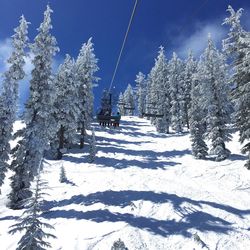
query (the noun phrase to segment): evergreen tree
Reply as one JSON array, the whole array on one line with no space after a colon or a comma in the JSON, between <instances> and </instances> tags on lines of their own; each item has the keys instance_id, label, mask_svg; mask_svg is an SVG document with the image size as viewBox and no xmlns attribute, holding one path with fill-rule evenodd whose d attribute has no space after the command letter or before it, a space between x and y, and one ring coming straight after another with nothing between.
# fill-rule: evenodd
<instances>
[{"instance_id":1,"label":"evergreen tree","mask_svg":"<svg viewBox=\"0 0 250 250\"><path fill-rule=\"evenodd\" d=\"M131 85L129 83L123 95L124 99L124 103L125 103L124 107L125 111L125 115L128 115L133 116L134 114L135 105L134 98L134 93Z\"/></svg>"},{"instance_id":2,"label":"evergreen tree","mask_svg":"<svg viewBox=\"0 0 250 250\"><path fill-rule=\"evenodd\" d=\"M235 105L235 126L239 131L240 139L239 139L242 144L245 143L242 150L244 153L248 153L248 160L245 165L250 170L250 110L250 56L249 52L250 50L250 32L246 32L242 27L240 21L243 9L239 9L236 13L230 5L227 10L230 14L230 17L225 18L224 23L230 26L230 31L227 38L223 42L223 49L226 53L232 62L233 74L231 82L236 84L236 87L233 92L233 97Z\"/></svg>"},{"instance_id":3,"label":"evergreen tree","mask_svg":"<svg viewBox=\"0 0 250 250\"><path fill-rule=\"evenodd\" d=\"M171 120L172 128L178 133L182 132L183 130L183 123L185 115L184 94L183 84L184 80L184 76L183 74L184 70L184 66L181 60L178 58L176 53L174 52L172 58L169 63L169 83L170 87L171 107Z\"/></svg>"},{"instance_id":4,"label":"evergreen tree","mask_svg":"<svg viewBox=\"0 0 250 250\"><path fill-rule=\"evenodd\" d=\"M111 115L112 107L112 97L110 93L107 89L104 89L102 93L101 102L101 111L100 109L101 113L99 114L104 115Z\"/></svg>"},{"instance_id":5,"label":"evergreen tree","mask_svg":"<svg viewBox=\"0 0 250 250\"><path fill-rule=\"evenodd\" d=\"M80 115L80 110L77 102L78 96L78 88L77 81L75 81L75 72L74 61L67 54L64 63L60 66L56 77L54 81L56 91L57 95L54 104L54 117L56 121L57 125L57 135L52 142L53 147L56 151L56 159L62 159L62 149L69 148L71 144L77 143L77 125L78 119Z\"/></svg>"},{"instance_id":6,"label":"evergreen tree","mask_svg":"<svg viewBox=\"0 0 250 250\"><path fill-rule=\"evenodd\" d=\"M3 183L8 166L9 167L8 163L10 151L10 146L9 142L12 138L13 124L16 118L18 97L18 85L19 81L23 79L25 75L24 69L25 61L24 59L25 55L25 49L27 45L28 38L27 35L28 23L23 16L21 16L18 27L14 29L14 34L12 37L12 42L13 50L11 55L7 62L9 63L9 69L4 73L3 78L3 89L0 98L0 162L0 188Z\"/></svg>"},{"instance_id":7,"label":"evergreen tree","mask_svg":"<svg viewBox=\"0 0 250 250\"><path fill-rule=\"evenodd\" d=\"M121 115L125 115L125 111L124 106L125 103L123 94L121 92L119 95L118 105L117 106L118 110Z\"/></svg>"},{"instance_id":8,"label":"evergreen tree","mask_svg":"<svg viewBox=\"0 0 250 250\"><path fill-rule=\"evenodd\" d=\"M151 86L152 84L151 73L152 69L148 75L147 74L146 83L146 92L145 103L146 101L145 108L145 113L147 114L151 114L153 112L152 107L154 110L154 100L151 99L151 88L152 90ZM150 119L153 124L152 118L148 117L147 118L149 121Z\"/></svg>"},{"instance_id":9,"label":"evergreen tree","mask_svg":"<svg viewBox=\"0 0 250 250\"><path fill-rule=\"evenodd\" d=\"M184 105L185 117L184 121L187 126L188 130L189 128L189 111L191 104L191 89L192 81L193 77L197 70L197 64L195 60L191 51L190 50L188 57L188 58L185 63L184 78L184 83L183 87L184 91Z\"/></svg>"},{"instance_id":10,"label":"evergreen tree","mask_svg":"<svg viewBox=\"0 0 250 250\"><path fill-rule=\"evenodd\" d=\"M143 73L139 72L137 76L135 81L137 84L137 95L138 109L139 117L142 117L145 112L146 96L146 82L145 75Z\"/></svg>"},{"instance_id":11,"label":"evergreen tree","mask_svg":"<svg viewBox=\"0 0 250 250\"><path fill-rule=\"evenodd\" d=\"M67 182L67 179L65 169L62 163L60 170L60 176L59 180L62 184L63 183Z\"/></svg>"},{"instance_id":12,"label":"evergreen tree","mask_svg":"<svg viewBox=\"0 0 250 250\"><path fill-rule=\"evenodd\" d=\"M202 69L199 73L201 77L202 84L203 106L207 111L206 117L207 131L207 135L211 142L212 146L211 153L215 155L217 161L223 160L227 158L230 152L227 148L226 150L225 142L230 140L231 137L227 125L230 120L230 108L228 98L229 89L228 86L227 70L224 57L215 47L211 38L209 34L208 41L208 45L204 53L201 58L201 63L203 64Z\"/></svg>"},{"instance_id":13,"label":"evergreen tree","mask_svg":"<svg viewBox=\"0 0 250 250\"><path fill-rule=\"evenodd\" d=\"M93 103L94 99L93 94L93 88L96 84L99 79L94 75L99 69L97 65L98 60L95 55L92 41L91 37L87 42L83 44L83 45L76 61L76 80L79 86L79 92L78 105L81 112L78 123L78 127L80 131L81 135L80 144L80 148L83 148L84 144L84 137L86 133L86 129L88 128L93 117Z\"/></svg>"},{"instance_id":14,"label":"evergreen tree","mask_svg":"<svg viewBox=\"0 0 250 250\"><path fill-rule=\"evenodd\" d=\"M92 133L89 143L89 160L91 163L94 162L96 155L97 151L96 146L95 134L94 129L92 129Z\"/></svg>"},{"instance_id":15,"label":"evergreen tree","mask_svg":"<svg viewBox=\"0 0 250 250\"><path fill-rule=\"evenodd\" d=\"M191 102L189 111L190 123L190 135L192 143L192 153L194 157L200 159L204 159L207 155L208 148L203 138L206 128L204 122L205 112L203 108L202 102L201 89L201 83L199 74L200 73L195 73L192 78L191 89L190 96L191 94ZM198 72L202 66L200 62L198 65Z\"/></svg>"},{"instance_id":16,"label":"evergreen tree","mask_svg":"<svg viewBox=\"0 0 250 250\"><path fill-rule=\"evenodd\" d=\"M114 242L112 248L111 246L111 250L128 250L128 249L125 245L123 241L120 240L122 239L118 239L118 240Z\"/></svg>"},{"instance_id":17,"label":"evergreen tree","mask_svg":"<svg viewBox=\"0 0 250 250\"><path fill-rule=\"evenodd\" d=\"M157 58L155 60L155 64L150 73L151 82L150 87L150 95L149 99L153 113L160 115L163 115L163 118L157 118L153 119L156 126L157 132L169 132L170 120L170 99L169 86L168 71L164 48L161 46L159 50Z\"/></svg>"},{"instance_id":18,"label":"evergreen tree","mask_svg":"<svg viewBox=\"0 0 250 250\"><path fill-rule=\"evenodd\" d=\"M38 250L42 250L46 248L51 246L49 242L45 241L46 238L57 238L53 235L45 232L42 228L54 229L54 227L47 223L45 223L40 219L40 215L42 210L42 206L44 198L43 198L46 193L44 193L44 190L47 186L47 182L41 180L40 175L40 166L38 172L35 183L36 183L34 193L32 197L26 200L24 206L26 208L23 214L19 219L20 222L10 227L12 229L8 232L11 234L15 234L17 232L21 232L25 231L25 234L21 238L18 244L17 250L31 250L35 249Z\"/></svg>"},{"instance_id":19,"label":"evergreen tree","mask_svg":"<svg viewBox=\"0 0 250 250\"><path fill-rule=\"evenodd\" d=\"M31 49L34 56L33 62L34 68L32 71L32 78L30 82L30 95L26 107L24 116L25 128L18 132L17 136L21 137L13 151L14 159L11 166L15 173L11 178L11 186L12 190L9 196L10 200L9 206L13 209L20 209L20 202L29 197L31 194L29 190L30 184L37 172L39 164L44 154L44 151L49 148L49 141L55 134L56 125L52 115L53 111L53 101L55 98L55 93L52 87L52 74L51 72L52 58L58 49L56 46L56 39L49 33L52 28L50 14L51 16L52 11L48 5L44 15L44 19L39 28L38 29L38 34L35 38L34 44L32 44Z\"/></svg>"}]
</instances>

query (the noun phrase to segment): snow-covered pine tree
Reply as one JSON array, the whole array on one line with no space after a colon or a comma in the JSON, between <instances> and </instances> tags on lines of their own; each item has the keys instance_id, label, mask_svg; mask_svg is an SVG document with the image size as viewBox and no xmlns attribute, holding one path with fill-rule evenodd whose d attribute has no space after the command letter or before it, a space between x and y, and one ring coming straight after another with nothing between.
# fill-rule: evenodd
<instances>
[{"instance_id":1,"label":"snow-covered pine tree","mask_svg":"<svg viewBox=\"0 0 250 250\"><path fill-rule=\"evenodd\" d=\"M101 101L100 114L103 115L111 115L112 107L112 96L108 90L106 89L104 89L102 93Z\"/></svg>"},{"instance_id":2,"label":"snow-covered pine tree","mask_svg":"<svg viewBox=\"0 0 250 250\"><path fill-rule=\"evenodd\" d=\"M124 99L124 103L125 103L124 107L125 111L125 115L128 115L133 116L134 114L135 103L134 98L134 92L131 85L129 83L123 95Z\"/></svg>"},{"instance_id":3,"label":"snow-covered pine tree","mask_svg":"<svg viewBox=\"0 0 250 250\"><path fill-rule=\"evenodd\" d=\"M233 91L233 97L235 105L235 126L239 131L240 139L239 139L242 144L245 143L242 150L244 153L248 153L248 160L245 165L250 170L250 107L250 43L250 32L245 31L242 27L240 21L243 9L236 11L229 5L227 10L231 15L225 19L223 24L226 24L230 26L230 31L227 38L223 42L223 49L226 53L231 61L231 65L233 69L233 75L231 78L232 83L236 84L236 87Z\"/></svg>"},{"instance_id":4,"label":"snow-covered pine tree","mask_svg":"<svg viewBox=\"0 0 250 250\"><path fill-rule=\"evenodd\" d=\"M96 146L95 133L93 128L92 127L92 132L91 137L89 141L89 159L90 163L94 162L96 155L97 151Z\"/></svg>"},{"instance_id":5,"label":"snow-covered pine tree","mask_svg":"<svg viewBox=\"0 0 250 250\"><path fill-rule=\"evenodd\" d=\"M157 107L156 107L158 95L157 94L157 89L153 80L154 76L154 66L153 66L148 75L147 80L147 87L146 104L146 113L149 114L157 113L158 115ZM154 117L150 117L150 120L153 125L157 124L156 123L156 118ZM156 61L158 59L155 59L155 63Z\"/></svg>"},{"instance_id":6,"label":"snow-covered pine tree","mask_svg":"<svg viewBox=\"0 0 250 250\"><path fill-rule=\"evenodd\" d=\"M169 84L170 88L171 108L171 124L173 129L178 133L182 132L183 130L183 123L185 115L184 94L183 84L184 80L184 66L183 62L179 59L176 53L174 51L172 59L169 62Z\"/></svg>"},{"instance_id":7,"label":"snow-covered pine tree","mask_svg":"<svg viewBox=\"0 0 250 250\"><path fill-rule=\"evenodd\" d=\"M57 238L53 234L47 233L42 228L53 229L55 228L49 224L44 222L40 219L40 215L42 211L42 206L44 199L44 195L46 195L43 190L47 188L47 182L42 180L41 179L41 165L38 169L38 175L36 176L35 185L33 196L26 200L23 206L26 208L22 216L18 220L20 221L16 224L11 226L9 233L14 234L17 232L21 232L25 231L24 235L19 239L17 250L32 250L34 249L39 250L43 250L46 248L51 247L51 244L44 239L51 238ZM42 159L40 164L42 164Z\"/></svg>"},{"instance_id":8,"label":"snow-covered pine tree","mask_svg":"<svg viewBox=\"0 0 250 250\"><path fill-rule=\"evenodd\" d=\"M86 133L86 129L88 128L93 117L93 103L94 99L93 94L93 87L97 85L99 78L94 75L99 69L97 65L98 60L94 53L94 45L91 37L86 43L84 43L77 58L76 63L76 80L79 86L79 92L78 105L81 112L78 123L78 127L80 131L81 135L80 144L80 148L83 148L84 144L84 137Z\"/></svg>"},{"instance_id":9,"label":"snow-covered pine tree","mask_svg":"<svg viewBox=\"0 0 250 250\"><path fill-rule=\"evenodd\" d=\"M67 182L67 179L65 169L62 163L60 170L60 176L59 180L62 184L63 183Z\"/></svg>"},{"instance_id":10,"label":"snow-covered pine tree","mask_svg":"<svg viewBox=\"0 0 250 250\"><path fill-rule=\"evenodd\" d=\"M52 146L55 151L56 159L62 159L62 150L65 148L69 148L71 144L77 143L77 125L78 119L80 115L80 111L77 100L78 100L78 88L77 81L75 81L75 68L73 59L67 54L64 62L59 68L57 75L54 81L56 92L57 94L54 103L54 113L53 115L56 121L58 130L57 131L57 135L52 141Z\"/></svg>"},{"instance_id":11,"label":"snow-covered pine tree","mask_svg":"<svg viewBox=\"0 0 250 250\"><path fill-rule=\"evenodd\" d=\"M231 152L226 148L225 143L231 139L230 132L227 125L230 121L230 104L228 99L229 91L229 86L228 82L227 69L224 56L217 50L209 34L208 40L208 44L206 49L201 57L202 68L199 72L201 79L202 85L202 92L203 100L202 104L204 108L207 112L206 113L207 137L211 140L211 153L216 156L216 160L219 161L226 159Z\"/></svg>"},{"instance_id":12,"label":"snow-covered pine tree","mask_svg":"<svg viewBox=\"0 0 250 250\"><path fill-rule=\"evenodd\" d=\"M146 92L145 103L146 101L145 108L145 113L150 114L152 113L152 108L154 108L154 102L151 98L151 91L152 87L151 89L152 82L151 75L151 70L150 73L147 75L146 80ZM147 118L149 121L150 119L152 123L154 121L152 121L153 119L149 117L148 117Z\"/></svg>"},{"instance_id":13,"label":"snow-covered pine tree","mask_svg":"<svg viewBox=\"0 0 250 250\"><path fill-rule=\"evenodd\" d=\"M150 85L149 104L152 108L153 113L160 115L163 115L163 118L155 118L154 123L158 132L169 132L170 120L170 99L169 90L168 83L169 85L168 76L168 72L167 61L165 56L165 52L164 47L160 46L157 58L155 59L155 63L153 67L150 72L150 78L151 83Z\"/></svg>"},{"instance_id":14,"label":"snow-covered pine tree","mask_svg":"<svg viewBox=\"0 0 250 250\"><path fill-rule=\"evenodd\" d=\"M184 99L185 105L184 103L185 119L185 125L186 123L188 130L189 128L189 111L191 103L191 89L192 81L193 77L197 70L197 63L193 56L192 51L189 51L188 57L186 61L185 61L184 80L183 84L184 83L183 87L184 91Z\"/></svg>"},{"instance_id":15,"label":"snow-covered pine tree","mask_svg":"<svg viewBox=\"0 0 250 250\"><path fill-rule=\"evenodd\" d=\"M9 207L13 209L19 209L23 207L19 203L31 195L29 190L30 184L37 172L39 164L44 154L44 151L49 148L49 140L55 136L56 129L55 131L56 125L52 115L53 111L53 101L55 98L55 92L52 86L52 60L53 56L58 50L55 37L51 35L50 30L52 29L51 20L51 13L53 12L49 6L47 6L43 21L38 29L38 34L35 38L35 42L31 46L31 50L34 55L33 63L35 68L32 71L32 78L30 82L30 94L24 115L25 128L19 131L17 135L21 137L13 151L13 159L11 166L14 171L14 174L11 178L11 189Z\"/></svg>"},{"instance_id":16,"label":"snow-covered pine tree","mask_svg":"<svg viewBox=\"0 0 250 250\"><path fill-rule=\"evenodd\" d=\"M137 103L138 109L138 113L139 117L142 117L145 112L146 98L146 79L145 75L141 72L140 72L136 75L136 79L135 81L137 84L137 91L136 96L137 94L137 99L138 105Z\"/></svg>"},{"instance_id":17,"label":"snow-covered pine tree","mask_svg":"<svg viewBox=\"0 0 250 250\"><path fill-rule=\"evenodd\" d=\"M202 103L201 88L201 84L199 72L202 68L202 64L200 62L198 65L198 72L192 76L191 89L190 96L191 94L191 100L189 112L190 124L190 135L192 143L192 153L195 158L199 159L203 159L207 156L208 152L208 148L204 140L204 135L206 128L204 123L205 113Z\"/></svg>"},{"instance_id":18,"label":"snow-covered pine tree","mask_svg":"<svg viewBox=\"0 0 250 250\"><path fill-rule=\"evenodd\" d=\"M114 242L112 248L111 246L111 250L128 250L128 248L126 247L124 242L120 239L118 239L118 240Z\"/></svg>"},{"instance_id":19,"label":"snow-covered pine tree","mask_svg":"<svg viewBox=\"0 0 250 250\"><path fill-rule=\"evenodd\" d=\"M122 116L125 115L124 105L125 101L124 103L124 97L122 93L121 94L120 92L119 97L117 108L119 112Z\"/></svg>"},{"instance_id":20,"label":"snow-covered pine tree","mask_svg":"<svg viewBox=\"0 0 250 250\"><path fill-rule=\"evenodd\" d=\"M9 142L12 138L13 124L16 118L18 97L18 85L19 81L23 79L25 75L24 69L23 68L25 64L25 49L27 45L28 39L27 35L28 31L28 23L23 16L21 16L18 27L14 29L14 34L12 37L12 42L13 50L11 55L7 62L9 63L9 69L4 73L3 77L3 81L2 92L0 98L0 162L0 188L3 183L8 166L9 166L7 162L9 159L10 150L10 146Z\"/></svg>"}]
</instances>

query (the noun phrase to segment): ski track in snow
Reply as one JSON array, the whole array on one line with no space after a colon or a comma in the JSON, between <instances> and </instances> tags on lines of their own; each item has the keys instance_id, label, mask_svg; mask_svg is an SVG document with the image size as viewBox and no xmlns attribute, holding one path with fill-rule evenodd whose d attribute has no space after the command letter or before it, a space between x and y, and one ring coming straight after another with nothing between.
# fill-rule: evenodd
<instances>
[{"instance_id":1,"label":"ski track in snow","mask_svg":"<svg viewBox=\"0 0 250 250\"><path fill-rule=\"evenodd\" d=\"M179 249L188 250L210 249L223 250L245 250L250 249L250 172L243 167L245 158L240 152L240 146L236 133L228 146L232 153L229 159L222 162L217 162L209 160L195 160L191 154L191 145L188 133L167 135L157 133L148 120L132 117L123 117L120 128L103 128L95 124L97 146L98 152L95 162L91 164L86 161L87 147L83 151L76 149L66 154L61 161L48 161L45 167L44 179L48 180L50 185L49 196L45 198L43 218L54 226L57 239L50 240L53 249L60 250L110 250L113 242L120 238L130 250L175 250ZM14 250L22 234L8 235L8 227L14 224L23 211L12 211L6 207L7 195L10 191L8 177L2 188L2 195L0 195L0 250ZM59 171L63 163L69 182L63 184L59 182ZM195 240L196 233L199 237L200 241Z\"/></svg>"}]
</instances>

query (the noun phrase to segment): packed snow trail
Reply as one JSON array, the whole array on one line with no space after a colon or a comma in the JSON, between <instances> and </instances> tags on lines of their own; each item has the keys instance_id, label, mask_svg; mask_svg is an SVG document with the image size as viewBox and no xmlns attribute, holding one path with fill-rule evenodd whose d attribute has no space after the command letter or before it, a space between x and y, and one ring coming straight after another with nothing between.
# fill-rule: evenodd
<instances>
[{"instance_id":1,"label":"packed snow trail","mask_svg":"<svg viewBox=\"0 0 250 250\"><path fill-rule=\"evenodd\" d=\"M132 117L123 117L120 128L105 128L95 125L98 154L94 163L88 163L86 154L79 150L73 150L63 157L63 161L52 161L44 168L47 172L43 174L43 178L49 181L51 189L44 205L45 211L42 216L54 226L57 239L50 241L53 249L72 250L110 250L113 242L120 238L130 250L144 249L151 250L181 249L190 250L197 249L245 250L250 248L250 172L243 167L245 158L240 152L237 134L228 145L232 153L231 157L227 160L220 162L196 160L192 157L189 134L158 134L148 120ZM13 224L22 211L13 211L5 207L7 200L6 195L9 191L9 180L6 180L0 200L0 249L14 250L20 237L19 233L13 236L7 234L9 226ZM59 182L60 167L63 163L69 183L64 184Z\"/></svg>"}]
</instances>

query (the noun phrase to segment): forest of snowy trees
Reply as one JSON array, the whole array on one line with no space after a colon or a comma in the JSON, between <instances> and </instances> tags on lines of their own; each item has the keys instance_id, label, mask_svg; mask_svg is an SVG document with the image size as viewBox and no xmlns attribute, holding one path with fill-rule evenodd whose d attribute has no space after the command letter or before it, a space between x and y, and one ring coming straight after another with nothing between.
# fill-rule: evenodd
<instances>
[{"instance_id":1,"label":"forest of snowy trees","mask_svg":"<svg viewBox=\"0 0 250 250\"><path fill-rule=\"evenodd\" d=\"M135 79L136 85L133 95L133 90L130 83L124 93L120 93L119 102L126 104L117 106L122 115L132 115L129 110L124 109L124 106L135 106L139 117L147 116L155 126L158 132L165 133L170 133L170 126L175 133L182 133L186 128L190 130L192 145L192 152L195 158L203 159L208 155L212 157L217 161L225 160L231 152L226 148L226 143L230 140L232 132L239 131L240 137L240 141L243 145L242 152L247 153L249 158L245 166L250 170L250 56L250 32L243 29L240 23L240 18L242 14L242 9L235 11L230 5L227 10L230 16L224 19L223 25L229 26L229 30L228 37L222 41L222 51L219 50L214 43L211 34L208 34L206 47L199 59L194 58L191 50L188 54L187 59L181 60L174 51L171 59L167 60L165 51L162 45L159 49L155 63L147 77L143 73L139 72ZM206 141L211 141L209 149Z\"/></svg>"},{"instance_id":2,"label":"forest of snowy trees","mask_svg":"<svg viewBox=\"0 0 250 250\"><path fill-rule=\"evenodd\" d=\"M93 87L99 79L94 75L98 69L97 63L91 38L83 45L76 60L67 55L64 61L55 74L52 71L52 59L59 50L56 40L51 33L52 26L51 21L51 9L48 5L43 20L38 29L38 33L32 44L28 44L28 23L22 15L19 26L15 29L15 33L13 37L13 52L8 62L10 66L7 72L4 73L3 88L0 101L1 125L0 158L1 160L0 170L0 184L2 184L4 179L6 170L9 168L15 173L11 178L12 191L9 196L10 201L9 206L14 209L22 208L21 201L31 196L29 189L31 182L38 173L38 167L39 163L47 151L52 151L54 159L61 159L63 152L78 143L81 148L84 146L84 137L93 115ZM13 125L16 118L18 93L18 84L20 80L24 78L24 60L28 52L33 54L33 63L34 67L31 74L29 98L25 106L25 110L22 118L25 125L26 126L12 137ZM10 139L19 138L16 146L10 151ZM9 166L8 161L11 154L13 160Z\"/></svg>"},{"instance_id":3,"label":"forest of snowy trees","mask_svg":"<svg viewBox=\"0 0 250 250\"><path fill-rule=\"evenodd\" d=\"M53 11L48 5L44 15L44 19L37 30L37 35L32 43L29 43L28 34L29 22L22 16L12 38L13 51L8 61L9 67L7 71L3 73L3 82L0 99L0 189L8 169L14 173L11 177L11 192L8 196L10 209L21 209L27 206L25 200L29 202L28 216L21 223L14 226L10 233L26 229L26 233L20 242L20 249L27 241L29 230L36 230L32 244L39 246L50 246L46 242L40 241L41 235L54 237L43 232L40 227L41 223L38 219L41 182L39 175L43 165L44 157L49 155L58 160L62 158L64 152L76 145L83 149L87 129L91 129L91 123L93 118L94 104L93 88L97 83L99 79L96 75L98 61L94 53L94 46L91 38L83 44L77 59L66 54L65 59L56 72L51 71L53 58L59 50L56 39L51 33L52 28L51 15ZM203 159L209 156L218 161L224 160L230 155L230 151L226 148L226 144L230 139L233 132L238 131L242 148L242 152L248 154L248 159L245 165L250 170L250 32L243 29L240 22L242 9L235 11L230 5L227 10L230 15L222 22L229 27L228 37L223 40L222 50L217 48L213 41L212 35L208 35L206 48L198 60L194 57L190 51L186 60L180 59L175 51L169 61L166 57L165 49L161 46L153 67L147 76L140 72L136 77L136 87L134 88L129 84L126 90L119 95L118 109L121 115L133 115L137 114L141 117L148 117L159 133L182 133L189 130L192 143L192 153L195 158ZM26 104L22 120L25 126L13 135L13 125L16 119L18 98L18 84L25 76L24 67L25 59L30 53L34 56L32 62L34 67L31 74L29 98ZM94 129L92 130L89 161L93 163L96 152ZM11 149L9 142L14 139L18 139L15 147ZM36 189L32 192L31 183L36 179ZM64 171L62 179L66 179ZM207 141L211 142L208 148Z\"/></svg>"},{"instance_id":4,"label":"forest of snowy trees","mask_svg":"<svg viewBox=\"0 0 250 250\"><path fill-rule=\"evenodd\" d=\"M37 238L30 243L36 249L47 245L40 241L41 234L39 220L35 217L39 211L32 211L38 209L37 202L42 197L36 192L41 191L39 174L42 169L41 161L48 152L56 159L61 159L62 153L78 143L80 147L83 147L86 133L93 115L93 87L99 79L94 75L98 70L97 61L94 52L94 47L91 38L83 45L76 60L67 55L56 73L52 72L52 59L59 50L56 39L51 33L52 27L51 16L53 12L48 5L44 15L44 19L39 28L33 43L29 43L28 34L28 23L23 15L20 19L19 26L15 28L12 40L13 52L8 60L9 68L3 75L3 82L0 99L0 188L3 183L8 169L14 171L11 180L11 190L8 206L13 209L20 209L27 206L26 200L32 199L32 210L29 218L33 216L31 228L26 225L27 221L17 225L11 232L22 230L32 230L38 227ZM18 131L13 136L13 125L16 119L18 98L18 84L25 76L24 67L26 58L29 54L33 55L32 63L34 67L31 73L30 88L29 96L22 119L25 125L23 129ZM32 197L31 182L37 178L37 187ZM16 145L12 150L9 142L14 139L18 140ZM29 240L24 236L20 243L20 249ZM91 154L92 159L95 152L93 148ZM44 237L49 236L44 233Z\"/></svg>"}]
</instances>

